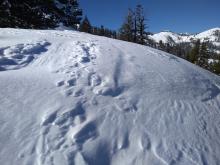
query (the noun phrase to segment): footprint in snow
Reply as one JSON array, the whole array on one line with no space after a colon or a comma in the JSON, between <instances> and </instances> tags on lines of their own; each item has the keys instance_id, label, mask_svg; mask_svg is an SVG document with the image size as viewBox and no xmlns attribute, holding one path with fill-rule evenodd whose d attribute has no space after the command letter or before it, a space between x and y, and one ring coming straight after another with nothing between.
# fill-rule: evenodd
<instances>
[{"instance_id":1,"label":"footprint in snow","mask_svg":"<svg viewBox=\"0 0 220 165\"><path fill-rule=\"evenodd\" d=\"M89 74L89 86L94 87L101 85L102 81L101 77L99 75L95 74L91 74L90 76Z\"/></svg>"},{"instance_id":2,"label":"footprint in snow","mask_svg":"<svg viewBox=\"0 0 220 165\"><path fill-rule=\"evenodd\" d=\"M172 144L172 146L168 146L168 145L165 141L161 141L156 147L154 150L155 152L155 156L159 158L159 160L160 160L165 163L168 164L173 165L177 163L178 162L180 162L183 155L182 151L178 149L176 144Z\"/></svg>"},{"instance_id":3,"label":"footprint in snow","mask_svg":"<svg viewBox=\"0 0 220 165\"><path fill-rule=\"evenodd\" d=\"M78 145L84 144L87 140L91 139L91 140L97 137L98 135L96 128L96 124L93 122L89 122L80 129L79 132L76 133L73 137L74 140L77 144Z\"/></svg>"},{"instance_id":4,"label":"footprint in snow","mask_svg":"<svg viewBox=\"0 0 220 165\"><path fill-rule=\"evenodd\" d=\"M71 78L73 79L70 79L66 81L66 85L70 87L73 86L77 85L76 84L76 80L77 81L75 78Z\"/></svg>"},{"instance_id":5,"label":"footprint in snow","mask_svg":"<svg viewBox=\"0 0 220 165\"><path fill-rule=\"evenodd\" d=\"M148 150L152 149L151 148L151 140L148 134L149 133L144 132L142 136L141 135L140 143L140 147L143 151Z\"/></svg>"},{"instance_id":6,"label":"footprint in snow","mask_svg":"<svg viewBox=\"0 0 220 165\"><path fill-rule=\"evenodd\" d=\"M51 113L45 115L41 124L41 135L38 142L36 149L39 154L37 159L40 164L47 164L51 160L53 160L58 156L53 153L62 153L71 150L75 148L76 152L78 149L84 142L97 136L96 126L94 122L86 122L87 116L86 118L85 110L82 103L78 102L74 108L66 111L62 112L58 110ZM73 157L75 155L71 154ZM71 133L74 132L74 136L73 133Z\"/></svg>"},{"instance_id":7,"label":"footprint in snow","mask_svg":"<svg viewBox=\"0 0 220 165\"><path fill-rule=\"evenodd\" d=\"M79 97L84 95L84 89L80 88L79 89L75 88L76 89L73 88L68 89L63 91L64 96L68 96Z\"/></svg>"},{"instance_id":8,"label":"footprint in snow","mask_svg":"<svg viewBox=\"0 0 220 165\"><path fill-rule=\"evenodd\" d=\"M63 86L65 83L65 81L61 80L63 81L60 81L56 82L56 86L59 87Z\"/></svg>"},{"instance_id":9,"label":"footprint in snow","mask_svg":"<svg viewBox=\"0 0 220 165\"><path fill-rule=\"evenodd\" d=\"M79 89L74 89L73 86L74 88L77 84L77 80L75 77L70 79L57 81L56 83L55 83L57 87L63 87L62 94L66 95L64 96L69 96L73 95L75 97L81 96L83 94L83 90Z\"/></svg>"},{"instance_id":10,"label":"footprint in snow","mask_svg":"<svg viewBox=\"0 0 220 165\"><path fill-rule=\"evenodd\" d=\"M138 110L137 105L137 103L132 101L130 101L125 98L117 98L119 99L115 100L115 105L118 110L124 112L136 112Z\"/></svg>"},{"instance_id":11,"label":"footprint in snow","mask_svg":"<svg viewBox=\"0 0 220 165\"><path fill-rule=\"evenodd\" d=\"M86 56L82 56L84 57L80 57L79 62L82 63L86 63L90 62L90 58Z\"/></svg>"}]
</instances>

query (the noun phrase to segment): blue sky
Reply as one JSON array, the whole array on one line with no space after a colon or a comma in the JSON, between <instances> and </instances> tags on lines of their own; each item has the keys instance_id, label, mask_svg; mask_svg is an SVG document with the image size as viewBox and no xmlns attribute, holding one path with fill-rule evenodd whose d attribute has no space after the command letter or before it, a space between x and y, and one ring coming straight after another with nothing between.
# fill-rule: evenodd
<instances>
[{"instance_id":1,"label":"blue sky","mask_svg":"<svg viewBox=\"0 0 220 165\"><path fill-rule=\"evenodd\" d=\"M98 26L103 25L106 27L113 29L118 29L122 23L129 7L134 8L138 3L143 5L145 9L145 14L148 19L149 31L154 32L158 32L164 30L170 30L176 32L187 32L191 33L200 32L212 28L216 27L220 27L220 0L79 0L80 6L89 19L92 24Z\"/></svg>"}]
</instances>

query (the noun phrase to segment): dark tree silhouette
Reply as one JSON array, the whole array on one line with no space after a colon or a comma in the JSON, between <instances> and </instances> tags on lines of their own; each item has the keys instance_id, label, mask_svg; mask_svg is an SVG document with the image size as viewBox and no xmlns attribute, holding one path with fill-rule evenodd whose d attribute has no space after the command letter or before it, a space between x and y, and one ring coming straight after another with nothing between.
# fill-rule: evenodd
<instances>
[{"instance_id":1,"label":"dark tree silhouette","mask_svg":"<svg viewBox=\"0 0 220 165\"><path fill-rule=\"evenodd\" d=\"M78 29L82 32L92 33L92 27L89 20L88 19L86 15L80 26L80 29Z\"/></svg>"}]
</instances>

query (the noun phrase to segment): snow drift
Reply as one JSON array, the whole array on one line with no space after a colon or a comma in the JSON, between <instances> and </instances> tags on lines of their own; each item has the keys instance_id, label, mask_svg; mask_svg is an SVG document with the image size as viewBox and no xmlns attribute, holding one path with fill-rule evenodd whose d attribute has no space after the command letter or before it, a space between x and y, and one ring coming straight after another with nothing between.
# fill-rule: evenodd
<instances>
[{"instance_id":1,"label":"snow drift","mask_svg":"<svg viewBox=\"0 0 220 165\"><path fill-rule=\"evenodd\" d=\"M71 31L0 29L0 129L0 161L2 165L78 165L144 165L148 164L155 165L220 165L220 78L213 74L172 55L144 46Z\"/></svg>"}]
</instances>

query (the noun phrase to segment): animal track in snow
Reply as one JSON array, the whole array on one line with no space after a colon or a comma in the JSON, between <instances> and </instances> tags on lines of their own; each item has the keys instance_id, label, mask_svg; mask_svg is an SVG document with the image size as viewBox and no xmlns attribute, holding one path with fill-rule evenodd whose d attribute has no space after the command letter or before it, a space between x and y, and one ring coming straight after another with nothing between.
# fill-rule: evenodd
<instances>
[{"instance_id":1,"label":"animal track in snow","mask_svg":"<svg viewBox=\"0 0 220 165\"><path fill-rule=\"evenodd\" d=\"M187 142L183 141L181 145L182 146L181 150L186 157L193 163L196 164L198 164L202 163L200 161L200 154L197 153L199 153L197 149L194 147L189 145Z\"/></svg>"},{"instance_id":2,"label":"animal track in snow","mask_svg":"<svg viewBox=\"0 0 220 165\"><path fill-rule=\"evenodd\" d=\"M53 162L57 157L62 156L62 151L70 151L65 155L71 155L72 158L74 158L77 152L78 148L82 146L84 142L97 136L96 125L92 122L86 122L87 118L86 117L85 110L82 103L78 102L74 108L64 112L56 111L50 114L46 114L45 118L43 120L41 125L42 129L40 138L39 138L37 151L38 155L38 162L41 164L53 164ZM67 163L71 162L68 158L61 158L66 160Z\"/></svg>"},{"instance_id":3,"label":"animal track in snow","mask_svg":"<svg viewBox=\"0 0 220 165\"><path fill-rule=\"evenodd\" d=\"M124 112L135 112L139 109L137 109L137 105L135 104L138 104L132 101L129 101L128 99L121 97L123 98L117 98L119 99L115 100L115 105L118 110Z\"/></svg>"},{"instance_id":4,"label":"animal track in snow","mask_svg":"<svg viewBox=\"0 0 220 165\"><path fill-rule=\"evenodd\" d=\"M155 150L155 155L164 163L169 165L173 165L177 163L175 162L181 162L181 158L183 157L183 154L181 150L179 150L176 144L173 144L168 146L168 144L166 142L162 141L156 146L157 147L153 150Z\"/></svg>"},{"instance_id":5,"label":"animal track in snow","mask_svg":"<svg viewBox=\"0 0 220 165\"><path fill-rule=\"evenodd\" d=\"M145 151L146 150L150 150L151 146L151 141L149 136L145 131L141 137L140 141L140 145L141 149Z\"/></svg>"},{"instance_id":6,"label":"animal track in snow","mask_svg":"<svg viewBox=\"0 0 220 165\"><path fill-rule=\"evenodd\" d=\"M81 130L75 134L73 138L74 138L75 142L78 144L82 144L89 139L93 139L93 138L97 137L98 134L96 128L96 124L92 122L90 122L86 124L81 128Z\"/></svg>"},{"instance_id":7,"label":"animal track in snow","mask_svg":"<svg viewBox=\"0 0 220 165\"><path fill-rule=\"evenodd\" d=\"M116 97L120 95L124 90L124 88L122 87L116 87L111 84L105 83L107 82L102 82L100 85L96 86L93 90L94 93L98 95L107 96Z\"/></svg>"},{"instance_id":8,"label":"animal track in snow","mask_svg":"<svg viewBox=\"0 0 220 165\"><path fill-rule=\"evenodd\" d=\"M76 80L77 79L73 78L66 81L67 86L72 87L70 86L75 86L76 84Z\"/></svg>"},{"instance_id":9,"label":"animal track in snow","mask_svg":"<svg viewBox=\"0 0 220 165\"><path fill-rule=\"evenodd\" d=\"M110 73L109 71L109 75L105 76L100 83L100 85L94 88L93 92L98 95L114 97L118 97L120 95L125 91L126 88L127 87L120 82L122 72L125 72L122 70L124 63L123 65L124 61L123 63L124 60L120 53L116 58L113 69ZM117 47L116 49L118 49Z\"/></svg>"},{"instance_id":10,"label":"animal track in snow","mask_svg":"<svg viewBox=\"0 0 220 165\"><path fill-rule=\"evenodd\" d=\"M77 89L79 88L74 89L70 88L71 89L64 90L63 93L66 97L67 96L79 97L84 95L84 89L81 88Z\"/></svg>"},{"instance_id":11,"label":"animal track in snow","mask_svg":"<svg viewBox=\"0 0 220 165\"><path fill-rule=\"evenodd\" d=\"M102 81L101 77L99 75L95 74L91 74L90 76L89 74L89 86L94 87L101 85Z\"/></svg>"},{"instance_id":12,"label":"animal track in snow","mask_svg":"<svg viewBox=\"0 0 220 165\"><path fill-rule=\"evenodd\" d=\"M101 78L95 72L92 67L95 63L94 60L96 59L96 55L98 50L95 43L80 42L76 42L75 45L74 49L71 55L67 57L69 58L69 59L63 67L57 70L57 73L61 73L66 75L68 77L72 77L69 79L70 78L65 78L62 80L60 80L55 83L57 87L62 87L62 93L66 96L71 96L78 97L84 95L84 90L79 87L86 82L88 82L88 86L92 87L92 88L101 84Z\"/></svg>"},{"instance_id":13,"label":"animal track in snow","mask_svg":"<svg viewBox=\"0 0 220 165\"><path fill-rule=\"evenodd\" d=\"M76 45L78 45L80 48L79 52L81 55L82 56L78 56L78 62L82 64L88 63L95 59L96 59L96 54L97 50L96 45L95 43L87 43L77 42Z\"/></svg>"},{"instance_id":14,"label":"animal track in snow","mask_svg":"<svg viewBox=\"0 0 220 165\"><path fill-rule=\"evenodd\" d=\"M53 123L57 116L57 111L53 112L46 116L45 117L43 120L42 125L45 126L45 125L52 124Z\"/></svg>"},{"instance_id":15,"label":"animal track in snow","mask_svg":"<svg viewBox=\"0 0 220 165\"><path fill-rule=\"evenodd\" d=\"M56 81L56 86L59 87L63 86L65 83L66 82L62 80L57 82Z\"/></svg>"}]
</instances>

